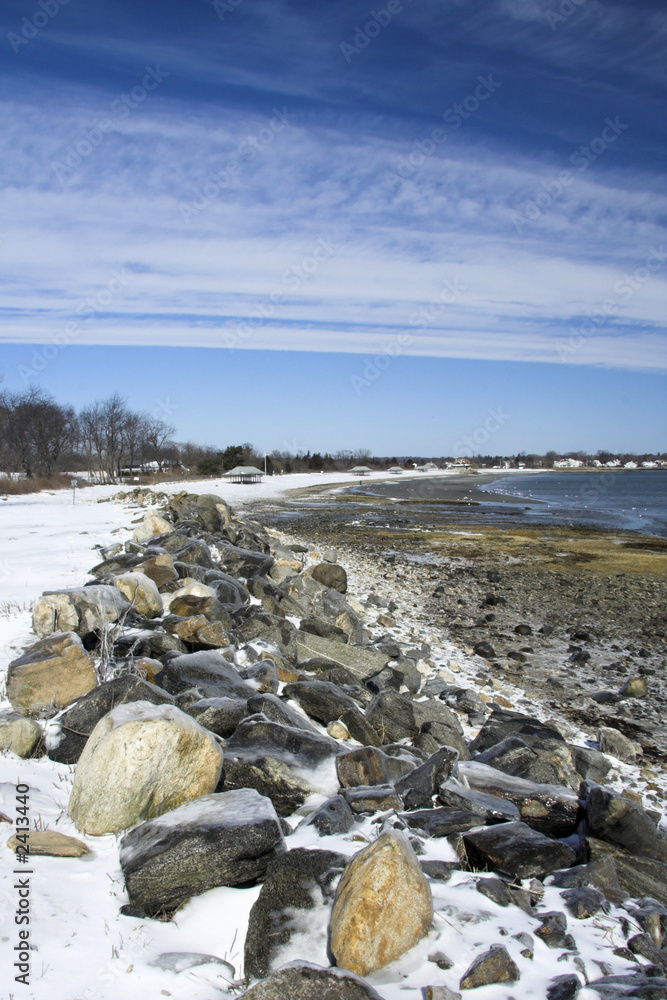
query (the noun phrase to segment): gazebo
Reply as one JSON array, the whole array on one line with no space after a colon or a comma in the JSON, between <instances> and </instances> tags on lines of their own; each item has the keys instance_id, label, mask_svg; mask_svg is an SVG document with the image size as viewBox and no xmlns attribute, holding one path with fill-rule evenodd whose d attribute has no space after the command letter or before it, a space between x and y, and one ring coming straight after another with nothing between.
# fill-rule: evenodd
<instances>
[{"instance_id":1,"label":"gazebo","mask_svg":"<svg viewBox=\"0 0 667 1000\"><path fill-rule=\"evenodd\" d=\"M366 466L359 466L353 468L349 470L350 474L357 476L362 476L371 474L372 470Z\"/></svg>"},{"instance_id":2,"label":"gazebo","mask_svg":"<svg viewBox=\"0 0 667 1000\"><path fill-rule=\"evenodd\" d=\"M398 466L391 466L387 471L392 474L402 474L404 470L403 469L402 467Z\"/></svg>"},{"instance_id":3,"label":"gazebo","mask_svg":"<svg viewBox=\"0 0 667 1000\"><path fill-rule=\"evenodd\" d=\"M238 466L233 469L225 473L224 477L235 483L250 484L260 482L263 475L262 471L253 466Z\"/></svg>"}]
</instances>

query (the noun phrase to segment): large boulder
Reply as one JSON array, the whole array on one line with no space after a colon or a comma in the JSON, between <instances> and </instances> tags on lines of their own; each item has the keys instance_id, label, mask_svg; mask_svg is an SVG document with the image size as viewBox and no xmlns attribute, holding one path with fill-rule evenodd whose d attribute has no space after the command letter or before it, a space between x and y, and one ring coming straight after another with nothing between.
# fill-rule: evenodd
<instances>
[{"instance_id":1,"label":"large boulder","mask_svg":"<svg viewBox=\"0 0 667 1000\"><path fill-rule=\"evenodd\" d=\"M344 667L357 680L364 681L380 671L389 661L390 657L386 654L370 649L344 643L298 631L297 636L297 653L299 662L315 658L324 658L333 663Z\"/></svg>"},{"instance_id":2,"label":"large boulder","mask_svg":"<svg viewBox=\"0 0 667 1000\"><path fill-rule=\"evenodd\" d=\"M98 722L88 740L77 766L67 813L80 831L95 835L117 832L173 809L188 801L213 792L218 782L222 766L222 751L214 737L187 715L171 705L156 705L142 701L116 707Z\"/></svg>"},{"instance_id":3,"label":"large boulder","mask_svg":"<svg viewBox=\"0 0 667 1000\"><path fill-rule=\"evenodd\" d=\"M154 582L159 589L164 586L175 581L178 577L171 556L165 552L153 555L143 561L139 562L133 567L135 571L141 572Z\"/></svg>"},{"instance_id":4,"label":"large boulder","mask_svg":"<svg viewBox=\"0 0 667 1000\"><path fill-rule=\"evenodd\" d=\"M299 681L299 682L287 684L283 690L285 696L296 701L309 716L324 725L339 719L348 709L356 710L357 706L351 697L343 692L338 686L329 682L319 681Z\"/></svg>"},{"instance_id":5,"label":"large boulder","mask_svg":"<svg viewBox=\"0 0 667 1000\"><path fill-rule=\"evenodd\" d=\"M135 571L119 574L113 578L113 584L130 604L136 613L145 617L152 618L162 615L163 607L162 602L157 586L154 581L142 572Z\"/></svg>"},{"instance_id":6,"label":"large boulder","mask_svg":"<svg viewBox=\"0 0 667 1000\"><path fill-rule=\"evenodd\" d=\"M120 860L130 901L151 916L170 914L188 899L217 886L237 886L253 884L263 879L269 863L284 846L280 823L271 803L252 789L241 789L236 791L208 794L136 827L124 836L121 843Z\"/></svg>"},{"instance_id":7,"label":"large boulder","mask_svg":"<svg viewBox=\"0 0 667 1000\"><path fill-rule=\"evenodd\" d=\"M11 712L1 712L0 717L0 751L9 751L22 758L30 757L41 739L42 731L39 725L34 721L20 714Z\"/></svg>"},{"instance_id":8,"label":"large boulder","mask_svg":"<svg viewBox=\"0 0 667 1000\"><path fill-rule=\"evenodd\" d=\"M433 917L433 907L430 889L408 839L402 833L383 833L377 840L361 851L348 863L337 889L330 922L330 946L338 966L362 976L379 970L398 958L415 945L428 930Z\"/></svg>"},{"instance_id":9,"label":"large boulder","mask_svg":"<svg viewBox=\"0 0 667 1000\"><path fill-rule=\"evenodd\" d=\"M355 975L335 968L326 969L302 962L287 965L252 987L242 995L241 1000L382 1000L379 994L370 986Z\"/></svg>"},{"instance_id":10,"label":"large boulder","mask_svg":"<svg viewBox=\"0 0 667 1000\"><path fill-rule=\"evenodd\" d=\"M153 537L172 532L174 529L172 524L159 514L152 512L147 512L144 516L142 521L135 529L133 533L133 538L135 542L140 543L146 542Z\"/></svg>"},{"instance_id":11,"label":"large boulder","mask_svg":"<svg viewBox=\"0 0 667 1000\"><path fill-rule=\"evenodd\" d=\"M102 717L119 705L143 700L154 704L173 704L173 697L155 685L133 674L126 674L95 687L48 723L45 736L47 753L50 759L65 764L73 764L78 761L92 731Z\"/></svg>"},{"instance_id":12,"label":"large boulder","mask_svg":"<svg viewBox=\"0 0 667 1000\"><path fill-rule=\"evenodd\" d=\"M80 638L72 632L50 634L31 646L19 657L9 664L7 672L7 695L14 708L41 714L51 715L94 688L96 681L93 661L83 647Z\"/></svg>"},{"instance_id":13,"label":"large boulder","mask_svg":"<svg viewBox=\"0 0 667 1000\"><path fill-rule=\"evenodd\" d=\"M658 830L654 822L640 805L606 787L583 782L580 795L585 799L585 813L588 829L593 836L623 848L634 854L653 858L663 863L667 863L667 834Z\"/></svg>"},{"instance_id":14,"label":"large boulder","mask_svg":"<svg viewBox=\"0 0 667 1000\"><path fill-rule=\"evenodd\" d=\"M34 632L42 639L56 631L72 631L83 637L95 631L101 630L105 624L115 622L130 610L130 604L115 586L99 584L90 586L59 591L46 591L38 600L33 611L32 622Z\"/></svg>"},{"instance_id":15,"label":"large boulder","mask_svg":"<svg viewBox=\"0 0 667 1000\"><path fill-rule=\"evenodd\" d=\"M246 643L258 639L264 640L277 647L288 662L295 664L297 659L297 649L296 630L292 624L282 617L264 612L253 614L242 623L238 630L240 638Z\"/></svg>"},{"instance_id":16,"label":"large boulder","mask_svg":"<svg viewBox=\"0 0 667 1000\"><path fill-rule=\"evenodd\" d=\"M338 755L336 759L336 767L339 783L342 788L351 788L363 785L372 786L397 782L414 769L414 761L409 761L403 758L392 756L374 747L362 747Z\"/></svg>"},{"instance_id":17,"label":"large boulder","mask_svg":"<svg viewBox=\"0 0 667 1000\"><path fill-rule=\"evenodd\" d=\"M511 710L496 708L487 719L470 747L472 754L484 752L510 738L518 738L535 752L534 758L529 755L509 757L504 767L502 755L496 756L494 765L507 773L542 783L564 785L574 788L578 788L579 780L570 749L563 736L553 727L534 718Z\"/></svg>"},{"instance_id":18,"label":"large boulder","mask_svg":"<svg viewBox=\"0 0 667 1000\"><path fill-rule=\"evenodd\" d=\"M204 650L185 654L176 652L168 653L164 658L164 668L158 680L161 686L170 693L175 695L192 688L197 689L203 698L226 697L238 697L246 699L256 694L256 689L244 681L236 669L219 650Z\"/></svg>"},{"instance_id":19,"label":"large boulder","mask_svg":"<svg viewBox=\"0 0 667 1000\"><path fill-rule=\"evenodd\" d=\"M576 860L575 851L568 844L548 837L532 829L521 821L500 824L478 830L472 830L463 834L463 841L469 861L479 870L492 870L521 879L534 876L541 877L557 869L572 866Z\"/></svg>"},{"instance_id":20,"label":"large boulder","mask_svg":"<svg viewBox=\"0 0 667 1000\"><path fill-rule=\"evenodd\" d=\"M345 594L347 590L347 574L344 568L338 564L325 562L315 565L310 572L314 579L328 588L332 588L342 594Z\"/></svg>"},{"instance_id":21,"label":"large boulder","mask_svg":"<svg viewBox=\"0 0 667 1000\"><path fill-rule=\"evenodd\" d=\"M255 575L266 575L272 568L274 561L272 556L266 553L243 548L229 543L225 543L218 546L218 550L220 558L220 564L227 573L237 577L249 578Z\"/></svg>"},{"instance_id":22,"label":"large boulder","mask_svg":"<svg viewBox=\"0 0 667 1000\"><path fill-rule=\"evenodd\" d=\"M412 700L396 691L390 689L381 692L376 695L366 709L366 717L371 726L376 730L382 740L382 744L391 744L407 737L414 737L420 728L416 723L414 709Z\"/></svg>"},{"instance_id":23,"label":"large boulder","mask_svg":"<svg viewBox=\"0 0 667 1000\"><path fill-rule=\"evenodd\" d=\"M244 969L246 977L259 978L266 976L272 968L279 964L279 949L289 943L295 924L296 912L328 908L334 896L333 883L339 879L348 859L343 855L329 851L296 848L274 859L269 867L266 878L259 895L250 912L245 943ZM326 924L314 914L314 919L307 921L313 926L321 925L325 938L323 945L326 949Z\"/></svg>"}]
</instances>

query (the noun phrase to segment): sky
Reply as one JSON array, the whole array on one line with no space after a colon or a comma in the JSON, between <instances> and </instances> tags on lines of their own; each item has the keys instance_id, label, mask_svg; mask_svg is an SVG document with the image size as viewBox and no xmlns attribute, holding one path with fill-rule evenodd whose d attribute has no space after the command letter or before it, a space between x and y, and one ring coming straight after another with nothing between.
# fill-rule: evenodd
<instances>
[{"instance_id":1,"label":"sky","mask_svg":"<svg viewBox=\"0 0 667 1000\"><path fill-rule=\"evenodd\" d=\"M0 8L0 284L0 372L11 391L35 384L75 407L120 390L133 408L164 414L179 439L221 445L248 439L262 450L368 448L377 454L451 454L468 437L482 453L606 448L639 452L665 449L666 295L665 103L667 14L655 0L380 0L375 6L348 0L4 0Z\"/></svg>"}]
</instances>

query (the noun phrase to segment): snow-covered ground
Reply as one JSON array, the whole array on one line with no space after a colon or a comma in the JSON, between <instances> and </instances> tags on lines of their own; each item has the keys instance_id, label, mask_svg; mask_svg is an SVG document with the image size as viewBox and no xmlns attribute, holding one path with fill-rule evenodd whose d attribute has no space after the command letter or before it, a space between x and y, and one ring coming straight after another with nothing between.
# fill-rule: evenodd
<instances>
[{"instance_id":1,"label":"snow-covered ground","mask_svg":"<svg viewBox=\"0 0 667 1000\"><path fill-rule=\"evenodd\" d=\"M0 935L2 1000L134 1000L138 997L207 1000L226 995L231 979L227 967L212 962L176 972L151 965L164 952L203 953L229 962L240 977L247 915L260 889L218 888L193 899L168 923L119 916L119 907L127 901L118 858L118 836L81 836L66 815L74 768L43 759L23 761L8 753L0 758L0 810L13 824L0 821L0 868L3 877ZM521 970L520 983L482 987L475 991L476 1000L544 999L548 980L557 975L584 970L590 979L598 978L602 961L614 972L629 971L628 962L611 954L614 947L624 944L616 921L604 915L568 923L580 951L563 959L536 938L533 961L519 954L524 946L513 936L520 932L534 933L536 922L515 907L503 909L475 891L475 875L456 871L448 884L432 883L436 915L431 932L405 956L368 980L386 1000L418 1000L425 985L445 984L454 989L475 955L491 944L503 943ZM132 522L144 513L131 505L97 501L114 495L119 487L95 487L79 492L74 506L69 492L16 497L0 502L0 672L32 640L29 605L43 590L82 585L90 566L99 560L96 547L129 538ZM31 858L31 940L33 945L31 985L14 984L13 949L18 943L14 855L3 845L12 832L16 813L15 786L18 781L29 784L31 825L77 836L91 851L79 859L36 857ZM279 476L249 488L218 480L187 484L187 489L221 494L241 511L245 501L276 496L289 488L351 481L338 474ZM306 912L283 960L305 959L326 966L326 906ZM356 823L350 835L319 838L312 828L298 828L288 839L288 847L318 847L353 854L368 840L377 836L379 826L368 819ZM439 669L454 662L459 683L474 675L474 659L447 643L431 653ZM454 851L444 839L426 843L426 858L454 860ZM558 890L547 888L541 911L564 908ZM442 950L455 962L452 969L442 972L427 956ZM597 1000L597 992L583 988L579 1000ZM618 765L617 770L629 776L637 771ZM516 700L523 692L508 690L503 693ZM184 484L173 484L167 491L178 492Z\"/></svg>"}]
</instances>

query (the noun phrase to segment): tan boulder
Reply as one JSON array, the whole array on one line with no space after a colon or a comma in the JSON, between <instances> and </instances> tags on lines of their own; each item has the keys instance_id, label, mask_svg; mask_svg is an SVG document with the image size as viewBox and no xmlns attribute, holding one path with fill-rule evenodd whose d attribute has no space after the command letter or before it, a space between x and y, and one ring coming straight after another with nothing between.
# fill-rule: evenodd
<instances>
[{"instance_id":1,"label":"tan boulder","mask_svg":"<svg viewBox=\"0 0 667 1000\"><path fill-rule=\"evenodd\" d=\"M217 598L216 590L200 582L188 577L182 579L182 586L177 590L171 593L166 593L161 595L162 602L164 610L169 610L172 602L174 599L190 595L202 598Z\"/></svg>"},{"instance_id":2,"label":"tan boulder","mask_svg":"<svg viewBox=\"0 0 667 1000\"><path fill-rule=\"evenodd\" d=\"M133 532L133 538L135 542L140 543L147 541L152 537L172 532L173 530L173 525L163 517L153 512L147 512L144 516L142 521Z\"/></svg>"},{"instance_id":3,"label":"tan boulder","mask_svg":"<svg viewBox=\"0 0 667 1000\"><path fill-rule=\"evenodd\" d=\"M163 586L176 580L178 576L174 566L172 557L167 553L161 553L156 556L136 565L135 569L143 573L153 581L159 589Z\"/></svg>"},{"instance_id":4,"label":"tan boulder","mask_svg":"<svg viewBox=\"0 0 667 1000\"><path fill-rule=\"evenodd\" d=\"M93 661L85 650L78 636L71 632L51 634L28 648L23 655L10 663L7 672L7 695L14 708L40 713L50 710L49 714L53 714L94 688L96 683Z\"/></svg>"},{"instance_id":5,"label":"tan boulder","mask_svg":"<svg viewBox=\"0 0 667 1000\"><path fill-rule=\"evenodd\" d=\"M83 636L101 628L104 624L116 621L129 610L130 605L115 587L101 584L91 586L59 591L45 592L38 600L33 611L32 620L33 629L40 638L59 632L71 631Z\"/></svg>"},{"instance_id":6,"label":"tan boulder","mask_svg":"<svg viewBox=\"0 0 667 1000\"><path fill-rule=\"evenodd\" d=\"M181 618L175 615L171 615L163 621L167 632L176 636L186 643L206 648L220 648L229 644L229 638L221 623L217 621L211 622L203 615L195 615Z\"/></svg>"},{"instance_id":7,"label":"tan boulder","mask_svg":"<svg viewBox=\"0 0 667 1000\"><path fill-rule=\"evenodd\" d=\"M89 848L81 841L76 838L55 831L47 830L40 831L34 830L26 831L28 845L24 845L23 840L19 841L16 835L11 836L7 842L7 847L16 852L18 847L28 846L30 855L44 855L66 857L80 857L89 853Z\"/></svg>"},{"instance_id":8,"label":"tan boulder","mask_svg":"<svg viewBox=\"0 0 667 1000\"><path fill-rule=\"evenodd\" d=\"M42 730L36 722L17 713L7 712L0 714L0 751L9 751L22 758L27 758L32 754L42 735Z\"/></svg>"},{"instance_id":9,"label":"tan boulder","mask_svg":"<svg viewBox=\"0 0 667 1000\"><path fill-rule=\"evenodd\" d=\"M331 950L339 967L364 976L381 969L398 958L415 945L427 931L433 918L433 907L430 889L407 837L400 832L384 833L373 843L355 855L346 867L337 889L330 921Z\"/></svg>"},{"instance_id":10,"label":"tan boulder","mask_svg":"<svg viewBox=\"0 0 667 1000\"><path fill-rule=\"evenodd\" d=\"M188 801L213 792L218 782L222 765L222 750L215 738L188 715L171 705L155 705L143 700L118 706L101 719L92 731L77 765L67 813L81 832L96 835L117 832L176 808Z\"/></svg>"},{"instance_id":11,"label":"tan boulder","mask_svg":"<svg viewBox=\"0 0 667 1000\"><path fill-rule=\"evenodd\" d=\"M142 572L133 571L116 575L113 580L113 584L133 607L138 614L151 618L161 615L163 610L161 597L155 582Z\"/></svg>"}]
</instances>

